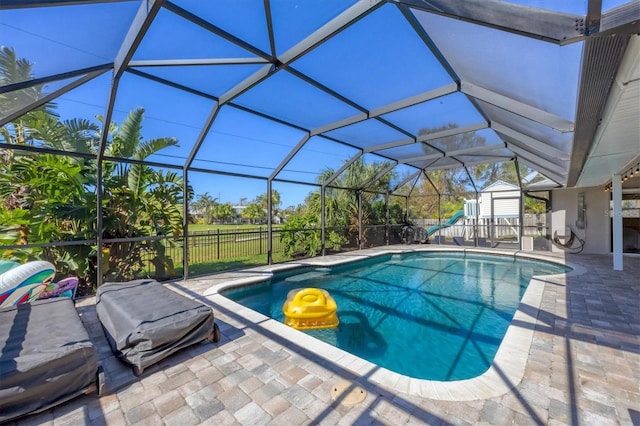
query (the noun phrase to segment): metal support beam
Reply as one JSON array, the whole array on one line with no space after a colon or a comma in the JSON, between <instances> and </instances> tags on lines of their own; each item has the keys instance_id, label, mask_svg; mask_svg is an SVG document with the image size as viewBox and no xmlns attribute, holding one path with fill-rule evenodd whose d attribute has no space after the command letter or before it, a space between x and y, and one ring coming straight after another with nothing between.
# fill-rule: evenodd
<instances>
[{"instance_id":1,"label":"metal support beam","mask_svg":"<svg viewBox=\"0 0 640 426\"><path fill-rule=\"evenodd\" d=\"M431 185L435 192L440 196L441 194L436 186L428 175L427 171L425 170L422 171L427 180Z\"/></svg>"},{"instance_id":2,"label":"metal support beam","mask_svg":"<svg viewBox=\"0 0 640 426\"><path fill-rule=\"evenodd\" d=\"M463 166L463 168L465 171L474 189L474 191L477 195L478 191L478 190L472 177L467 167L468 166Z\"/></svg>"},{"instance_id":3,"label":"metal support beam","mask_svg":"<svg viewBox=\"0 0 640 426\"><path fill-rule=\"evenodd\" d=\"M455 127L436 132L420 135L416 138L418 142L426 142L453 136L474 131L485 129L489 127L489 123L485 122L481 122L461 127Z\"/></svg>"},{"instance_id":4,"label":"metal support beam","mask_svg":"<svg viewBox=\"0 0 640 426\"><path fill-rule=\"evenodd\" d=\"M588 0L587 10L587 14L585 18L586 34L593 34L599 32L601 18L602 12L602 0Z\"/></svg>"},{"instance_id":5,"label":"metal support beam","mask_svg":"<svg viewBox=\"0 0 640 426\"><path fill-rule=\"evenodd\" d=\"M417 171L411 174L404 179L395 186L390 192L392 194L411 180L415 178L421 173L422 173L422 170L417 170Z\"/></svg>"},{"instance_id":6,"label":"metal support beam","mask_svg":"<svg viewBox=\"0 0 640 426\"><path fill-rule=\"evenodd\" d=\"M479 230L478 232L479 224L479 218L480 214L479 209L479 194L477 191L475 194L475 218L474 231L475 235L474 244L477 248L478 245L479 239Z\"/></svg>"},{"instance_id":7,"label":"metal support beam","mask_svg":"<svg viewBox=\"0 0 640 426\"><path fill-rule=\"evenodd\" d=\"M621 35L632 35L640 33L640 2L636 1L628 1L628 2L607 11L602 15L597 32L593 30L589 33L590 37L605 37L614 34Z\"/></svg>"},{"instance_id":8,"label":"metal support beam","mask_svg":"<svg viewBox=\"0 0 640 426\"><path fill-rule=\"evenodd\" d=\"M372 110L370 112L369 117L376 117L403 109L412 106L448 95L458 91L458 87L457 83L450 83L450 84L404 99L392 103Z\"/></svg>"},{"instance_id":9,"label":"metal support beam","mask_svg":"<svg viewBox=\"0 0 640 426\"><path fill-rule=\"evenodd\" d=\"M623 270L623 229L622 206L622 190L621 175L615 173L612 177L612 187L613 209L612 225L613 253L613 270Z\"/></svg>"},{"instance_id":10,"label":"metal support beam","mask_svg":"<svg viewBox=\"0 0 640 426\"><path fill-rule=\"evenodd\" d=\"M385 245L389 246L390 242L390 215L389 196L389 192L387 191L384 196L385 204Z\"/></svg>"},{"instance_id":11,"label":"metal support beam","mask_svg":"<svg viewBox=\"0 0 640 426\"><path fill-rule=\"evenodd\" d=\"M199 16L194 14L172 2L167 0L164 6L166 9L187 20L209 32L213 33L222 38L257 56L269 61L271 59L271 55L237 37L204 19Z\"/></svg>"},{"instance_id":12,"label":"metal support beam","mask_svg":"<svg viewBox=\"0 0 640 426\"><path fill-rule=\"evenodd\" d=\"M103 263L101 254L103 249L103 208L102 204L103 196L103 159L108 139L110 125L119 83L119 78L115 78L115 69L114 74L109 92L104 119L102 131L100 137L96 162L96 190L97 216L96 220L97 242L97 276L96 283L98 287L103 284Z\"/></svg>"},{"instance_id":13,"label":"metal support beam","mask_svg":"<svg viewBox=\"0 0 640 426\"><path fill-rule=\"evenodd\" d=\"M113 67L113 63L107 63L101 65L60 73L44 77L36 78L11 84L5 85L0 87L0 94L26 89L38 85L42 85L47 83L76 77L91 73L95 71L101 71L105 72Z\"/></svg>"},{"instance_id":14,"label":"metal support beam","mask_svg":"<svg viewBox=\"0 0 640 426\"><path fill-rule=\"evenodd\" d=\"M363 214L362 203L362 193L361 191L357 191L357 200L358 222L358 247L359 249L363 249L363 227L362 218Z\"/></svg>"},{"instance_id":15,"label":"metal support beam","mask_svg":"<svg viewBox=\"0 0 640 426\"><path fill-rule=\"evenodd\" d=\"M323 257L326 253L326 245L325 241L326 237L326 230L325 232L326 224L325 201L326 192L326 188L323 184L320 189L321 203L320 219L321 231L321 252Z\"/></svg>"},{"instance_id":16,"label":"metal support beam","mask_svg":"<svg viewBox=\"0 0 640 426\"><path fill-rule=\"evenodd\" d=\"M536 162L541 165L546 164L546 168L553 170L558 174L567 175L567 168L570 160L557 159L551 156L547 155L541 150L534 150L521 142L511 139L507 139L507 148L513 152L516 153L522 157L536 159Z\"/></svg>"},{"instance_id":17,"label":"metal support beam","mask_svg":"<svg viewBox=\"0 0 640 426\"><path fill-rule=\"evenodd\" d=\"M228 103L265 79L270 75L277 71L276 66L269 64L262 67L244 80L219 97L219 101L221 105Z\"/></svg>"},{"instance_id":18,"label":"metal support beam","mask_svg":"<svg viewBox=\"0 0 640 426\"><path fill-rule=\"evenodd\" d=\"M490 153L496 150L505 148L505 144L501 142L496 144L483 146L479 146L460 149L459 150L447 151L447 156L449 157L465 155L484 155L491 156Z\"/></svg>"},{"instance_id":19,"label":"metal support beam","mask_svg":"<svg viewBox=\"0 0 640 426\"><path fill-rule=\"evenodd\" d=\"M372 0L367 2L358 2L314 32L284 53L280 56L274 64L266 66L256 72L229 90L219 98L221 105L228 103L265 79L270 75L278 71L343 30L353 23L365 16L385 3L381 0Z\"/></svg>"},{"instance_id":20,"label":"metal support beam","mask_svg":"<svg viewBox=\"0 0 640 426\"><path fill-rule=\"evenodd\" d=\"M517 158L514 158L514 164L516 175L518 180L518 184L520 188L521 192L523 190L522 181L522 179L519 168L519 163Z\"/></svg>"},{"instance_id":21,"label":"metal support beam","mask_svg":"<svg viewBox=\"0 0 640 426\"><path fill-rule=\"evenodd\" d=\"M419 177L416 177L407 195L410 197L417 184L419 180Z\"/></svg>"},{"instance_id":22,"label":"metal support beam","mask_svg":"<svg viewBox=\"0 0 640 426\"><path fill-rule=\"evenodd\" d=\"M545 154L550 157L561 160L569 160L570 154L541 141L521 133L505 125L494 121L491 126L498 134L506 136L511 139L521 142L523 147L530 148Z\"/></svg>"},{"instance_id":23,"label":"metal support beam","mask_svg":"<svg viewBox=\"0 0 640 426\"><path fill-rule=\"evenodd\" d=\"M346 162L336 171L328 178L323 182L322 181L322 186L325 187L335 180L339 175L343 172L356 161L365 153L361 152L351 158Z\"/></svg>"},{"instance_id":24,"label":"metal support beam","mask_svg":"<svg viewBox=\"0 0 640 426\"><path fill-rule=\"evenodd\" d=\"M439 161L443 157L438 158L430 161L428 160L420 162L417 163L419 164L408 164L419 169L424 170L428 169L431 166ZM458 167L457 165L454 167Z\"/></svg>"},{"instance_id":25,"label":"metal support beam","mask_svg":"<svg viewBox=\"0 0 640 426\"><path fill-rule=\"evenodd\" d=\"M468 170L467 166L463 166L464 169L474 189L474 193L476 202L476 218L473 229L474 237L474 246L477 247L478 245L478 231L477 233L479 215L478 208L478 189L473 178ZM467 224L465 218L464 229L466 233Z\"/></svg>"},{"instance_id":26,"label":"metal support beam","mask_svg":"<svg viewBox=\"0 0 640 426\"><path fill-rule=\"evenodd\" d=\"M164 0L144 0L141 4L116 57L114 61L114 77L117 81L121 77L128 66L135 52L145 35L148 29L164 3Z\"/></svg>"},{"instance_id":27,"label":"metal support beam","mask_svg":"<svg viewBox=\"0 0 640 426\"><path fill-rule=\"evenodd\" d=\"M415 32L421 39L425 45L431 52L443 68L448 74L454 83L459 89L460 78L440 50L428 35L421 23L418 20L412 11L406 6L399 4L398 8Z\"/></svg>"},{"instance_id":28,"label":"metal support beam","mask_svg":"<svg viewBox=\"0 0 640 426\"><path fill-rule=\"evenodd\" d=\"M404 222L408 223L409 219L409 196L405 196L405 209L404 218Z\"/></svg>"},{"instance_id":29,"label":"metal support beam","mask_svg":"<svg viewBox=\"0 0 640 426\"><path fill-rule=\"evenodd\" d=\"M280 56L279 59L283 64L291 63L311 50L326 41L384 4L386 1L378 0L372 0L364 2L357 2L339 15L327 23L294 46Z\"/></svg>"},{"instance_id":30,"label":"metal support beam","mask_svg":"<svg viewBox=\"0 0 640 426\"><path fill-rule=\"evenodd\" d=\"M114 107L120 80L135 52L151 24L161 8L165 0L146 0L140 4L137 13L119 50L114 61L113 77L105 112L103 126L97 154L97 180L96 184L97 198L97 285L101 286L103 278L103 269L101 252L103 247L103 224L102 219L103 215L102 204L103 159L108 137Z\"/></svg>"},{"instance_id":31,"label":"metal support beam","mask_svg":"<svg viewBox=\"0 0 640 426\"><path fill-rule=\"evenodd\" d=\"M103 279L103 262L102 258L103 240L103 210L102 206L103 194L103 166L102 161L96 161L96 201L97 205L96 222L96 230L97 234L96 241L97 248L96 261L96 284L98 287L102 285Z\"/></svg>"},{"instance_id":32,"label":"metal support beam","mask_svg":"<svg viewBox=\"0 0 640 426\"><path fill-rule=\"evenodd\" d=\"M519 207L519 250L523 250L524 223L524 192L522 186L522 180L519 169L519 164L517 158L514 158L514 165L518 182L520 189L519 196L520 194Z\"/></svg>"},{"instance_id":33,"label":"metal support beam","mask_svg":"<svg viewBox=\"0 0 640 426\"><path fill-rule=\"evenodd\" d=\"M304 146L311 136L307 133L289 153L285 159L275 168L269 177L270 180L273 180L291 160Z\"/></svg>"},{"instance_id":34,"label":"metal support beam","mask_svg":"<svg viewBox=\"0 0 640 426\"><path fill-rule=\"evenodd\" d=\"M32 102L16 110L4 117L0 119L0 127L1 127L27 113L34 110L60 96L105 73L109 69L103 69L101 70L93 71L78 79L53 92L38 99L36 99Z\"/></svg>"},{"instance_id":35,"label":"metal support beam","mask_svg":"<svg viewBox=\"0 0 640 426\"><path fill-rule=\"evenodd\" d=\"M420 161L431 160L433 159L436 160L444 157L444 155L440 153L436 153L438 154L432 154L420 156L404 158L404 159L399 160L400 163L407 164Z\"/></svg>"},{"instance_id":36,"label":"metal support beam","mask_svg":"<svg viewBox=\"0 0 640 426\"><path fill-rule=\"evenodd\" d=\"M403 146L410 145L416 143L416 138L407 138L395 141L385 143L376 145L369 147L363 149L365 153L370 153L398 147Z\"/></svg>"},{"instance_id":37,"label":"metal support beam","mask_svg":"<svg viewBox=\"0 0 640 426\"><path fill-rule=\"evenodd\" d=\"M585 36L584 16L558 12L544 9L531 7L495 0L458 0L454 1L446 0L393 0L399 3L415 9L477 24L524 36L559 44L577 41Z\"/></svg>"},{"instance_id":38,"label":"metal support beam","mask_svg":"<svg viewBox=\"0 0 640 426\"><path fill-rule=\"evenodd\" d=\"M470 96L481 100L495 106L557 130L564 133L574 131L574 123L562 117L550 113L519 101L500 94L477 85L466 81L462 81L461 86L461 91Z\"/></svg>"},{"instance_id":39,"label":"metal support beam","mask_svg":"<svg viewBox=\"0 0 640 426\"><path fill-rule=\"evenodd\" d=\"M219 112L220 108L217 102L213 107L202 128L188 157L185 163L184 168L185 170L190 168L197 154L209 131Z\"/></svg>"},{"instance_id":40,"label":"metal support beam","mask_svg":"<svg viewBox=\"0 0 640 426\"><path fill-rule=\"evenodd\" d=\"M272 180L270 177L267 181L267 195L266 193L267 201L267 234L268 238L267 245L267 264L270 265L273 263L272 254L272 242L273 232L272 228L273 224L272 213Z\"/></svg>"},{"instance_id":41,"label":"metal support beam","mask_svg":"<svg viewBox=\"0 0 640 426\"><path fill-rule=\"evenodd\" d=\"M369 118L369 114L363 112L350 117L346 118L314 129L310 131L311 136L319 135L323 133L338 129L353 124L363 121Z\"/></svg>"},{"instance_id":42,"label":"metal support beam","mask_svg":"<svg viewBox=\"0 0 640 426\"><path fill-rule=\"evenodd\" d=\"M174 59L152 60L133 60L129 62L129 67L160 67L183 66L199 66L222 65L233 65L268 64L268 60L261 58L205 58L201 59Z\"/></svg>"},{"instance_id":43,"label":"metal support beam","mask_svg":"<svg viewBox=\"0 0 640 426\"><path fill-rule=\"evenodd\" d=\"M359 189L363 191L367 189L373 185L381 178L394 168L395 168L398 163L399 162L393 162L386 167L385 167L380 171L372 178L370 182L367 183Z\"/></svg>"},{"instance_id":44,"label":"metal support beam","mask_svg":"<svg viewBox=\"0 0 640 426\"><path fill-rule=\"evenodd\" d=\"M0 10L4 10L26 8L36 8L49 7L73 5L82 5L96 3L118 2L126 0L3 0L0 3Z\"/></svg>"},{"instance_id":45,"label":"metal support beam","mask_svg":"<svg viewBox=\"0 0 640 426\"><path fill-rule=\"evenodd\" d=\"M456 92L458 89L457 84L453 83L448 85L426 92L377 108L368 112L364 112L348 118L334 122L312 130L310 134L315 135L324 133L369 119L373 118L424 102Z\"/></svg>"},{"instance_id":46,"label":"metal support beam","mask_svg":"<svg viewBox=\"0 0 640 426\"><path fill-rule=\"evenodd\" d=\"M519 159L532 168L544 174L548 178L553 180L561 186L565 186L566 177L557 172L558 166L547 162L539 158L532 158L530 153L512 145L509 148L517 155Z\"/></svg>"},{"instance_id":47,"label":"metal support beam","mask_svg":"<svg viewBox=\"0 0 640 426\"><path fill-rule=\"evenodd\" d=\"M275 38L273 26L272 12L271 11L270 0L263 0L264 7L267 26L267 31L269 39L270 53L273 61L275 62L277 53L276 52L275 42Z\"/></svg>"},{"instance_id":48,"label":"metal support beam","mask_svg":"<svg viewBox=\"0 0 640 426\"><path fill-rule=\"evenodd\" d=\"M438 245L442 244L441 232L442 228L442 218L441 199L442 195L438 193L438 227L437 231L438 235Z\"/></svg>"},{"instance_id":49,"label":"metal support beam","mask_svg":"<svg viewBox=\"0 0 640 426\"><path fill-rule=\"evenodd\" d=\"M189 207L188 190L188 171L186 167L183 170L183 239L183 280L187 280L189 276L189 255L188 244L189 240L188 229Z\"/></svg>"}]
</instances>

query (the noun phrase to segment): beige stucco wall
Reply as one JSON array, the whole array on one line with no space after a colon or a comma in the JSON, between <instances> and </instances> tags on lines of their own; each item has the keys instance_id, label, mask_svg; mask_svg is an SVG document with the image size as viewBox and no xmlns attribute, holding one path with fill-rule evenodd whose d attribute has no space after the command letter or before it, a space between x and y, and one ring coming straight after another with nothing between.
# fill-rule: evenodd
<instances>
[{"instance_id":1,"label":"beige stucco wall","mask_svg":"<svg viewBox=\"0 0 640 426\"><path fill-rule=\"evenodd\" d=\"M610 194L601 187L553 190L552 197L551 231L553 237L553 230L559 230L566 225L570 227L577 236L585 241L583 253L604 254L611 253L610 246L610 233L611 225L608 215ZM578 218L578 195L583 191L585 195L586 217L586 225L584 229L580 229L575 225ZM553 251L564 251L554 245Z\"/></svg>"}]
</instances>

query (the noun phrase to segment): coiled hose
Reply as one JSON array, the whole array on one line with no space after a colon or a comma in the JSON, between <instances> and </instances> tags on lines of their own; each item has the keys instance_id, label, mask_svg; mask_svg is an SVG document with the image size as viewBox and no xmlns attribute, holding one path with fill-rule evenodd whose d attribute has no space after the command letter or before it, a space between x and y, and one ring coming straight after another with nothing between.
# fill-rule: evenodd
<instances>
[{"instance_id":1,"label":"coiled hose","mask_svg":"<svg viewBox=\"0 0 640 426\"><path fill-rule=\"evenodd\" d=\"M568 229L570 234L569 238L565 243L561 242L556 229L553 234L553 242L558 246L568 250L572 250L571 254L578 254L582 252L585 244L585 240L581 239L575 234L571 228L567 226L565 229ZM574 246L577 240L578 245Z\"/></svg>"}]
</instances>

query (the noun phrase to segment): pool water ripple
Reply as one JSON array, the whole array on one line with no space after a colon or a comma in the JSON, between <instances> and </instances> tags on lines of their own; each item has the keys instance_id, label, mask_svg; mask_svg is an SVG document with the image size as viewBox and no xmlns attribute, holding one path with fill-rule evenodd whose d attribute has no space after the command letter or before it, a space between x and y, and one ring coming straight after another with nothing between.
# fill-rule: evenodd
<instances>
[{"instance_id":1,"label":"pool water ripple","mask_svg":"<svg viewBox=\"0 0 640 426\"><path fill-rule=\"evenodd\" d=\"M276 274L269 282L222 292L226 297L279 321L284 321L282 306L289 291L296 288L315 287L327 290L337 302L340 324L337 329L306 331L310 335L395 372L420 379L447 381L466 379L478 376L488 369L532 276L567 272L565 267L544 262L485 255L446 253L410 253L401 255L388 255L331 268L306 268L298 271Z\"/></svg>"}]
</instances>

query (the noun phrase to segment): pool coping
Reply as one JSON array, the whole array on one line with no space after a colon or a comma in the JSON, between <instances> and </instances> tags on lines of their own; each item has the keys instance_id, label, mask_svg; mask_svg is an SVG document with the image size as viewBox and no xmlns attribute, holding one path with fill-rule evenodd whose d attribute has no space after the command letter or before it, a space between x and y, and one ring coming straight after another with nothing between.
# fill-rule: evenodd
<instances>
[{"instance_id":1,"label":"pool coping","mask_svg":"<svg viewBox=\"0 0 640 426\"><path fill-rule=\"evenodd\" d=\"M376 384L394 391L436 400L451 401L469 401L496 397L505 394L518 385L523 378L546 283L564 286L567 277L581 275L586 271L583 267L567 262L563 259L531 252L497 250L493 249L426 246L394 246L370 250L363 250L243 270L243 274L212 286L203 293L205 297L215 303L240 315L255 327L264 329L295 345L314 349L316 355ZM532 277L489 369L481 375L469 379L446 382L414 378L386 369L292 328L231 300L219 293L224 290L255 284L268 280L274 273L305 267L321 267L334 266L388 254L399 254L413 252L448 252L486 254L551 262L572 268L566 273Z\"/></svg>"}]
</instances>

